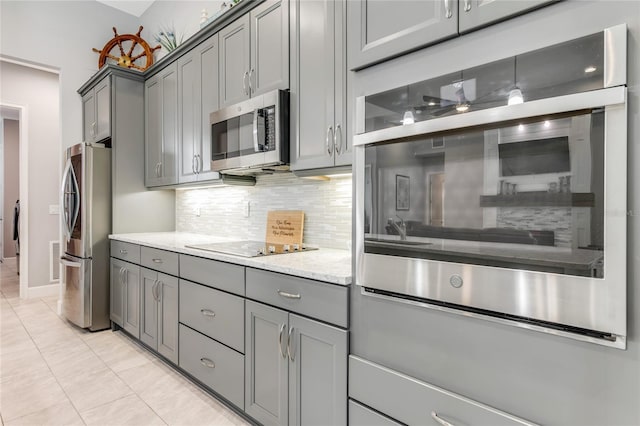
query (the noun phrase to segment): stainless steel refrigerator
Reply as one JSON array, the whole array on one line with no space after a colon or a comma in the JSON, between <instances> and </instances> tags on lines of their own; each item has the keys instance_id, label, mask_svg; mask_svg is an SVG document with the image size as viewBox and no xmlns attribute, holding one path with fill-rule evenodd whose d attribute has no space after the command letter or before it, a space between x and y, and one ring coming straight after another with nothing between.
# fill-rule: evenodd
<instances>
[{"instance_id":1,"label":"stainless steel refrigerator","mask_svg":"<svg viewBox=\"0 0 640 426\"><path fill-rule=\"evenodd\" d=\"M61 259L63 265L62 284L63 288L62 311L66 318L80 327L95 331L110 327L109 314L109 246L108 235L111 229L111 149L99 144L90 145L82 142L67 149L61 191L62 223L65 252Z\"/></svg>"}]
</instances>

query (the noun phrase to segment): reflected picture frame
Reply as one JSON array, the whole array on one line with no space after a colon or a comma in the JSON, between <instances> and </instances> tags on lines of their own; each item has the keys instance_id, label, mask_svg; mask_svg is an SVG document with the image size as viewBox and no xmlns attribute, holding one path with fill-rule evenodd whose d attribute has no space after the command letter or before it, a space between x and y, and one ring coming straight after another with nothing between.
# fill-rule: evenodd
<instances>
[{"instance_id":1,"label":"reflected picture frame","mask_svg":"<svg viewBox=\"0 0 640 426\"><path fill-rule=\"evenodd\" d=\"M396 211L406 211L410 209L410 180L409 176L401 175L396 175Z\"/></svg>"}]
</instances>

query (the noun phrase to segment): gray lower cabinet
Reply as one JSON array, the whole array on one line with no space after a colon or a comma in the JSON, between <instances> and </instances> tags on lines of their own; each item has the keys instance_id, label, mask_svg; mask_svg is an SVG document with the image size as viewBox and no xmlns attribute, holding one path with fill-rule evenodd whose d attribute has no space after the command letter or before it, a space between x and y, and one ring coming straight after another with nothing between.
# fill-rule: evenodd
<instances>
[{"instance_id":1,"label":"gray lower cabinet","mask_svg":"<svg viewBox=\"0 0 640 426\"><path fill-rule=\"evenodd\" d=\"M145 268L141 268L141 275L142 279L140 309L141 322L140 331L140 340L173 363L178 364L178 278Z\"/></svg>"},{"instance_id":2,"label":"gray lower cabinet","mask_svg":"<svg viewBox=\"0 0 640 426\"><path fill-rule=\"evenodd\" d=\"M213 180L219 178L219 174L211 171L211 132L209 122L209 114L219 108L218 93L218 34L215 34L184 56L178 59L178 183Z\"/></svg>"},{"instance_id":3,"label":"gray lower cabinet","mask_svg":"<svg viewBox=\"0 0 640 426\"><path fill-rule=\"evenodd\" d=\"M349 426L400 426L401 424L367 407L352 400L349 400Z\"/></svg>"},{"instance_id":4,"label":"gray lower cabinet","mask_svg":"<svg viewBox=\"0 0 640 426\"><path fill-rule=\"evenodd\" d=\"M99 142L111 136L111 76L106 76L90 90L82 96L83 114L83 141L88 142Z\"/></svg>"},{"instance_id":5,"label":"gray lower cabinet","mask_svg":"<svg viewBox=\"0 0 640 426\"><path fill-rule=\"evenodd\" d=\"M140 333L140 267L111 257L110 276L110 319L116 324L124 329L129 333L139 339Z\"/></svg>"},{"instance_id":6,"label":"gray lower cabinet","mask_svg":"<svg viewBox=\"0 0 640 426\"><path fill-rule=\"evenodd\" d=\"M178 103L177 84L177 64L175 61L145 82L145 183L147 187L170 185L177 183L177 107Z\"/></svg>"},{"instance_id":7,"label":"gray lower cabinet","mask_svg":"<svg viewBox=\"0 0 640 426\"><path fill-rule=\"evenodd\" d=\"M348 69L356 70L419 48L456 35L458 30L458 0L442 0L422 1L408 0L390 1L368 0L347 1L347 12L348 26L350 30L348 56Z\"/></svg>"},{"instance_id":8,"label":"gray lower cabinet","mask_svg":"<svg viewBox=\"0 0 640 426\"><path fill-rule=\"evenodd\" d=\"M291 169L296 171L331 167L351 164L352 149L348 146L346 111L346 25L345 21L346 3L350 3L343 0L297 0L292 3L291 12L294 17L292 21L291 62L292 72L291 91L292 95L291 114ZM316 22L313 26L301 25L305 22Z\"/></svg>"},{"instance_id":9,"label":"gray lower cabinet","mask_svg":"<svg viewBox=\"0 0 640 426\"><path fill-rule=\"evenodd\" d=\"M347 379L347 331L252 301L246 301L246 313L245 412L265 425L322 424L342 425L347 423L347 399L346 395Z\"/></svg>"},{"instance_id":10,"label":"gray lower cabinet","mask_svg":"<svg viewBox=\"0 0 640 426\"><path fill-rule=\"evenodd\" d=\"M555 2L556 0L522 0L518 1L506 0L459 0L459 32L462 33L482 27L541 6Z\"/></svg>"}]
</instances>

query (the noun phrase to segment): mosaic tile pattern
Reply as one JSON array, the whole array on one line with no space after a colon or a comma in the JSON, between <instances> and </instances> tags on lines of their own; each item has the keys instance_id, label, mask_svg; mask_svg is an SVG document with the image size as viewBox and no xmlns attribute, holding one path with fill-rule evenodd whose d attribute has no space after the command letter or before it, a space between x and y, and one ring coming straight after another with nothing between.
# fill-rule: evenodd
<instances>
[{"instance_id":1,"label":"mosaic tile pattern","mask_svg":"<svg viewBox=\"0 0 640 426\"><path fill-rule=\"evenodd\" d=\"M555 232L554 237L556 247L572 247L572 208L542 207L540 208L498 208L497 219L497 226L501 228L523 229L530 230L550 230Z\"/></svg>"},{"instance_id":2,"label":"mosaic tile pattern","mask_svg":"<svg viewBox=\"0 0 640 426\"><path fill-rule=\"evenodd\" d=\"M351 238L352 178L348 177L323 181L299 178L290 173L284 173L258 177L255 187L230 186L176 191L176 231L206 234L232 238L261 240L265 238L267 212L271 210L301 210L305 211L304 234L304 243L329 248L350 249ZM249 217L244 216L246 202L250 202ZM196 215L199 208L200 216Z\"/></svg>"}]
</instances>

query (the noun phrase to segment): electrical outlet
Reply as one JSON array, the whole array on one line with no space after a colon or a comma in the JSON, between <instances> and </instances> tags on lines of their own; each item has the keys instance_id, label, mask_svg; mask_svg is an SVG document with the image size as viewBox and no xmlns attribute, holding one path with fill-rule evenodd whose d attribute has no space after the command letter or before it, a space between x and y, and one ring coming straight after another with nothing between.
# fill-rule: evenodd
<instances>
[{"instance_id":1,"label":"electrical outlet","mask_svg":"<svg viewBox=\"0 0 640 426\"><path fill-rule=\"evenodd\" d=\"M196 207L194 210L195 215L198 217L200 217L201 213L201 211L200 207Z\"/></svg>"},{"instance_id":2,"label":"electrical outlet","mask_svg":"<svg viewBox=\"0 0 640 426\"><path fill-rule=\"evenodd\" d=\"M250 201L244 201L243 204L243 214L245 218L248 218L250 215Z\"/></svg>"},{"instance_id":3,"label":"electrical outlet","mask_svg":"<svg viewBox=\"0 0 640 426\"><path fill-rule=\"evenodd\" d=\"M55 204L57 205L50 205L48 206L48 210L50 215L55 215L59 214L59 205Z\"/></svg>"}]
</instances>

